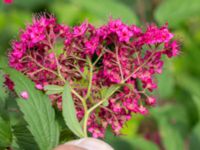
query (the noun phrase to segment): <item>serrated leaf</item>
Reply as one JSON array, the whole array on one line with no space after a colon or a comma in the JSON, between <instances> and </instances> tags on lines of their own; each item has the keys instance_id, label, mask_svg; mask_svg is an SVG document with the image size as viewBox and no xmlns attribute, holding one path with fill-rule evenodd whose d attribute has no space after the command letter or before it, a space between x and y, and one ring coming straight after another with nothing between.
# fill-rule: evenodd
<instances>
[{"instance_id":1,"label":"serrated leaf","mask_svg":"<svg viewBox=\"0 0 200 150\"><path fill-rule=\"evenodd\" d=\"M81 6L89 11L95 15L105 20L105 18L109 18L111 16L114 18L119 18L126 22L130 23L134 23L134 24L138 23L138 19L137 17L131 9L123 3L120 2L116 0L83 0L72 0L70 1L80 6Z\"/></svg>"},{"instance_id":2,"label":"serrated leaf","mask_svg":"<svg viewBox=\"0 0 200 150\"><path fill-rule=\"evenodd\" d=\"M65 122L68 127L73 133L79 137L84 137L84 134L81 126L78 120L76 115L76 111L75 107L74 102L71 95L71 89L69 84L68 81L65 85L64 90L62 97L62 105L63 115Z\"/></svg>"},{"instance_id":3,"label":"serrated leaf","mask_svg":"<svg viewBox=\"0 0 200 150\"><path fill-rule=\"evenodd\" d=\"M21 98L18 99L17 102L21 111L23 112L25 121L28 123L28 128L32 134L40 149L43 150L50 150L54 148L58 143L59 139L59 130L57 122L55 120L55 113L51 105L51 103L47 95L44 94L40 91L35 89L34 83L21 73L13 69L5 69L6 73L8 73L11 79L15 84L15 89L16 93L20 96L21 91L27 91L29 95L29 99L25 100Z\"/></svg>"},{"instance_id":4,"label":"serrated leaf","mask_svg":"<svg viewBox=\"0 0 200 150\"><path fill-rule=\"evenodd\" d=\"M44 91L45 90L47 95L58 94L63 92L64 87L56 85L48 85L44 87Z\"/></svg>"},{"instance_id":5,"label":"serrated leaf","mask_svg":"<svg viewBox=\"0 0 200 150\"><path fill-rule=\"evenodd\" d=\"M26 149L33 150L37 150L39 149L37 144L34 139L34 138L31 134L29 130L27 129L27 125L25 124L18 124L20 125L16 125L12 127L13 131L13 142L11 147L14 149L17 147L18 148L21 150L28 150Z\"/></svg>"},{"instance_id":6,"label":"serrated leaf","mask_svg":"<svg viewBox=\"0 0 200 150\"><path fill-rule=\"evenodd\" d=\"M5 104L5 100L7 96L6 91L5 93L5 88L3 87L4 85L3 81L4 83L4 76L2 72L0 70L0 113L3 108L4 108Z\"/></svg>"},{"instance_id":7,"label":"serrated leaf","mask_svg":"<svg viewBox=\"0 0 200 150\"><path fill-rule=\"evenodd\" d=\"M4 120L0 115L0 147L6 147L10 145L12 138L12 136L11 129L9 121Z\"/></svg>"}]
</instances>

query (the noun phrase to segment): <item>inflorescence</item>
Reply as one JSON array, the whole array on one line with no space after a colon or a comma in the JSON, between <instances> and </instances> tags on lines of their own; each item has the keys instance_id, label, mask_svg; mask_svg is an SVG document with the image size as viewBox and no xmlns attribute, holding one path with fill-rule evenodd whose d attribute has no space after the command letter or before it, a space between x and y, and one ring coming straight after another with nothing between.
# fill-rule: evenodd
<instances>
[{"instance_id":1,"label":"inflorescence","mask_svg":"<svg viewBox=\"0 0 200 150\"><path fill-rule=\"evenodd\" d=\"M170 58L176 56L179 52L178 43L172 39L173 35L168 29L167 24L159 28L155 25L148 25L145 31L135 25L126 25L119 19L116 20L110 19L107 24L97 28L85 21L80 26L71 27L62 24L58 24L53 16L34 18L32 24L27 25L26 29L21 31L20 35L18 40L12 42L12 49L9 54L9 63L11 67L23 73L35 82L35 87L43 92L46 85L56 85L63 86L67 80L73 89L72 94L76 109L78 119L81 121L84 117L86 110L96 105L95 109L91 113L87 121L87 130L95 137L103 137L107 127L110 125L116 135L120 135L120 130L127 120L131 119L131 113L147 114L149 106L155 105L157 99L150 93L158 87L154 79L154 75L162 73L162 68L164 63L161 59L164 54ZM61 94L54 94L49 96L54 106L61 110L62 99ZM7 83L10 88L13 89L12 85L7 77ZM86 106L83 106L82 101L85 101ZM112 89L111 93L104 94ZM109 100L104 100L106 98Z\"/></svg>"}]
</instances>

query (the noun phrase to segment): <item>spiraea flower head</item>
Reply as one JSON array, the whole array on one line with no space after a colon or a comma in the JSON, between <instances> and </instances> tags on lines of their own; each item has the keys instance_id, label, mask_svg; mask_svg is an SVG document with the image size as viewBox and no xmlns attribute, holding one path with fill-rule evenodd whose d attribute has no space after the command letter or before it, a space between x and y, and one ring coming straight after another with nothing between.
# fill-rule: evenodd
<instances>
[{"instance_id":1,"label":"spiraea flower head","mask_svg":"<svg viewBox=\"0 0 200 150\"><path fill-rule=\"evenodd\" d=\"M86 21L79 25L72 27L62 24L58 24L53 16L41 16L43 17L34 18L32 24L27 25L25 29L21 31L19 40L14 40L12 44L12 49L9 54L9 63L11 67L23 73L35 82L35 88L43 91L46 85L55 85L64 86L66 79L77 94L72 93L73 98L75 105L78 119L82 120L85 114L85 110L81 101L80 97L84 98L88 109L92 108L94 105L99 104L91 113L87 123L87 130L95 137L104 137L105 129L109 126L112 128L114 133L118 135L125 122L131 118L131 114L136 113L145 115L148 114L148 107L156 105L156 98L150 93L157 88L157 84L154 79L154 75L162 73L164 62L161 56L165 55L172 57L179 55L179 47L176 41L173 40L173 35L169 30L167 26L159 27L152 25L147 26L146 30L140 28L135 25L129 25L125 24L119 19L116 20L110 19L108 23L98 28L96 28L91 24ZM61 94L53 94L49 96L53 105L62 111L62 101ZM6 82L11 89L14 89L8 78ZM21 96L26 99L28 94L22 91ZM111 92L105 92L111 90Z\"/></svg>"}]
</instances>

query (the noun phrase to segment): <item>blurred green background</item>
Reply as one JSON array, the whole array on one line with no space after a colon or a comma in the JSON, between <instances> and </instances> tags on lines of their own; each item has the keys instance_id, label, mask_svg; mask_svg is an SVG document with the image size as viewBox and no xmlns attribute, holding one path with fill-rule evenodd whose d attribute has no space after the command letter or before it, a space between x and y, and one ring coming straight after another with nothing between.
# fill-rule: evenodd
<instances>
[{"instance_id":1,"label":"blurred green background","mask_svg":"<svg viewBox=\"0 0 200 150\"><path fill-rule=\"evenodd\" d=\"M168 22L170 29L175 33L175 37L181 42L181 52L180 56L172 60L166 60L163 74L157 77L159 87L155 94L158 99L158 103L156 107L152 108L149 115L144 117L140 115L135 115L131 121L129 121L122 131L123 135L116 137L112 135L108 130L105 140L113 146L117 150L199 150L200 148L200 1L198 0L15 0L12 4L8 5L4 4L2 0L0 3L0 55L3 56L7 54L11 39L16 37L20 28L24 28L26 23L30 22L33 15L37 13L41 14L45 12L53 13L57 17L59 22L74 25L79 23L86 19L90 22L98 26L107 22L109 17L120 18L126 23L131 23L143 26L147 23L156 22L159 26Z\"/></svg>"}]
</instances>

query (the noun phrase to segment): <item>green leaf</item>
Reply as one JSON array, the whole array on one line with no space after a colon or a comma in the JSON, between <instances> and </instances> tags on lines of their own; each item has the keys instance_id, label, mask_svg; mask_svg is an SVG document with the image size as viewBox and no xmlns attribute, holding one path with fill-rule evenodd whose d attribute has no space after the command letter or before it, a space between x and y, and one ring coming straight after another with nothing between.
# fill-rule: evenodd
<instances>
[{"instance_id":1,"label":"green leaf","mask_svg":"<svg viewBox=\"0 0 200 150\"><path fill-rule=\"evenodd\" d=\"M168 69L164 69L162 74L160 75L158 75L158 88L159 98L162 99L167 99L171 97L174 91L175 84L174 77L173 77L169 67L166 68Z\"/></svg>"},{"instance_id":2,"label":"green leaf","mask_svg":"<svg viewBox=\"0 0 200 150\"><path fill-rule=\"evenodd\" d=\"M180 134L178 130L171 125L169 123L166 119L160 119L159 127L162 140L163 143L166 150L183 150L184 148L184 143L183 139Z\"/></svg>"},{"instance_id":3,"label":"green leaf","mask_svg":"<svg viewBox=\"0 0 200 150\"><path fill-rule=\"evenodd\" d=\"M108 100L107 102L106 100L103 104L103 106L107 107L109 104Z\"/></svg>"},{"instance_id":4,"label":"green leaf","mask_svg":"<svg viewBox=\"0 0 200 150\"><path fill-rule=\"evenodd\" d=\"M146 140L145 139L141 137L139 137L132 139L130 141L130 139L126 141L129 141L131 145L134 145L132 146L138 148L136 149L147 150L159 150L158 146L154 143L150 141Z\"/></svg>"},{"instance_id":5,"label":"green leaf","mask_svg":"<svg viewBox=\"0 0 200 150\"><path fill-rule=\"evenodd\" d=\"M113 93L113 92L117 91L120 87L122 85L116 84L109 87L110 88L105 88L101 93L103 99L106 99L110 97Z\"/></svg>"},{"instance_id":6,"label":"green leaf","mask_svg":"<svg viewBox=\"0 0 200 150\"><path fill-rule=\"evenodd\" d=\"M191 96L192 94L193 98L191 98L195 101L194 102L196 105L193 106L193 109L194 111L196 106L198 112L194 114L197 114L198 113L200 119L200 95L199 90L200 92L200 86L198 78L195 78L185 74L186 75L180 75L177 77L178 85L185 89L186 91L190 93Z\"/></svg>"},{"instance_id":7,"label":"green leaf","mask_svg":"<svg viewBox=\"0 0 200 150\"><path fill-rule=\"evenodd\" d=\"M197 108L199 119L200 122L200 96L193 96L194 103L195 103Z\"/></svg>"},{"instance_id":8,"label":"green leaf","mask_svg":"<svg viewBox=\"0 0 200 150\"><path fill-rule=\"evenodd\" d=\"M110 130L109 129L106 133L106 135L104 139L105 142L112 146L114 150L123 150L121 149L128 150L135 150L129 141L128 142L120 137L123 137L121 136L114 136L112 131Z\"/></svg>"},{"instance_id":9,"label":"green leaf","mask_svg":"<svg viewBox=\"0 0 200 150\"><path fill-rule=\"evenodd\" d=\"M178 84L183 88L189 92L193 95L200 96L199 90L200 92L200 86L199 82L200 80L197 78L193 78L190 76L186 74L182 75L179 75L177 78Z\"/></svg>"},{"instance_id":10,"label":"green leaf","mask_svg":"<svg viewBox=\"0 0 200 150\"><path fill-rule=\"evenodd\" d=\"M72 99L70 86L69 83L66 83L65 88L64 86L64 91L62 96L63 116L67 126L68 126L68 127L73 133L79 137L83 137L84 135L83 131L79 122L76 115L76 111L73 99Z\"/></svg>"},{"instance_id":11,"label":"green leaf","mask_svg":"<svg viewBox=\"0 0 200 150\"><path fill-rule=\"evenodd\" d=\"M4 83L4 75L0 70L0 113L3 108L4 108L5 104L5 100L7 96L7 94L4 87L3 88L4 84L3 81Z\"/></svg>"},{"instance_id":12,"label":"green leaf","mask_svg":"<svg viewBox=\"0 0 200 150\"><path fill-rule=\"evenodd\" d=\"M70 130L65 128L65 129L61 131L60 137L60 141L61 143L65 143L66 141L70 141L76 139L76 137Z\"/></svg>"},{"instance_id":13,"label":"green leaf","mask_svg":"<svg viewBox=\"0 0 200 150\"><path fill-rule=\"evenodd\" d=\"M123 127L121 131L122 134L127 136L124 138L128 139L131 139L137 135L139 129L138 129L141 123L141 122L144 118L144 116L135 114L132 114L132 118L128 121L126 122L126 126Z\"/></svg>"},{"instance_id":14,"label":"green leaf","mask_svg":"<svg viewBox=\"0 0 200 150\"><path fill-rule=\"evenodd\" d=\"M27 125L25 124L20 124L16 125L12 127L13 129L13 142L11 147L14 149L16 149L16 147L20 149L21 150L28 150L26 149L33 150L37 150L39 149L37 144L34 139L34 138L31 134L29 130L27 129Z\"/></svg>"},{"instance_id":15,"label":"green leaf","mask_svg":"<svg viewBox=\"0 0 200 150\"><path fill-rule=\"evenodd\" d=\"M191 0L164 0L158 8L155 13L155 17L159 23L163 24L164 23L169 22L171 27L171 25L175 26L179 25L182 21L185 21L192 16L198 15L199 17L200 9L200 5L199 0L193 0L191 3Z\"/></svg>"},{"instance_id":16,"label":"green leaf","mask_svg":"<svg viewBox=\"0 0 200 150\"><path fill-rule=\"evenodd\" d=\"M25 100L21 98L18 99L17 102L21 111L23 112L25 121L28 123L28 128L32 134L40 149L43 150L50 150L55 147L58 143L59 139L59 130L57 122L55 120L55 114L54 110L51 105L51 103L47 95L44 94L40 91L35 89L34 83L21 73L13 69L5 69L6 73L10 75L11 80L14 81L15 85L15 89L16 93L20 96L21 91L27 91L29 95L29 99Z\"/></svg>"},{"instance_id":17,"label":"green leaf","mask_svg":"<svg viewBox=\"0 0 200 150\"><path fill-rule=\"evenodd\" d=\"M138 23L138 21L137 17L131 9L123 3L120 2L116 0L83 0L71 0L71 2L72 2L88 10L88 11L101 18L104 20L110 17L110 16L114 18L119 18L126 22L127 23L134 23L134 24Z\"/></svg>"},{"instance_id":18,"label":"green leaf","mask_svg":"<svg viewBox=\"0 0 200 150\"><path fill-rule=\"evenodd\" d=\"M84 68L83 75L85 79L88 75L89 73L89 67L88 66L84 66Z\"/></svg>"},{"instance_id":19,"label":"green leaf","mask_svg":"<svg viewBox=\"0 0 200 150\"><path fill-rule=\"evenodd\" d=\"M130 89L132 90L133 89L133 85L129 84L117 84L113 85L109 87L105 86L100 89L100 95L102 99L107 98L109 97L112 92L116 91L121 87L126 86Z\"/></svg>"},{"instance_id":20,"label":"green leaf","mask_svg":"<svg viewBox=\"0 0 200 150\"><path fill-rule=\"evenodd\" d=\"M200 144L200 122L199 122L192 131L192 133L191 133L189 141L190 141L189 148L191 150L199 150Z\"/></svg>"},{"instance_id":21,"label":"green leaf","mask_svg":"<svg viewBox=\"0 0 200 150\"><path fill-rule=\"evenodd\" d=\"M6 57L4 56L0 56L0 69L7 67L8 67L8 62L7 64L8 61Z\"/></svg>"},{"instance_id":22,"label":"green leaf","mask_svg":"<svg viewBox=\"0 0 200 150\"><path fill-rule=\"evenodd\" d=\"M171 123L168 125L173 127L173 130L175 130L181 134L183 138L184 137L187 136L188 133L190 129L190 120L191 116L188 116L187 112L187 108L186 110L185 105L176 104L170 105L171 104L167 104L163 106L159 106L155 108L152 108L150 113L154 119L155 119L158 124L158 125L162 126L163 119L167 120L167 121Z\"/></svg>"},{"instance_id":23,"label":"green leaf","mask_svg":"<svg viewBox=\"0 0 200 150\"><path fill-rule=\"evenodd\" d=\"M108 143L116 150L123 150L121 149L130 150L159 150L158 146L152 142L147 140L142 137L138 136L139 137L135 137L117 136L117 137L113 135L114 134L110 131L107 131L106 134L106 136L104 140Z\"/></svg>"},{"instance_id":24,"label":"green leaf","mask_svg":"<svg viewBox=\"0 0 200 150\"><path fill-rule=\"evenodd\" d=\"M64 87L56 85L48 85L44 87L44 91L45 90L47 95L58 94L63 92L64 88Z\"/></svg>"},{"instance_id":25,"label":"green leaf","mask_svg":"<svg viewBox=\"0 0 200 150\"><path fill-rule=\"evenodd\" d=\"M4 120L0 115L0 147L6 147L10 145L12 138L12 136L11 129L9 121Z\"/></svg>"}]
</instances>

